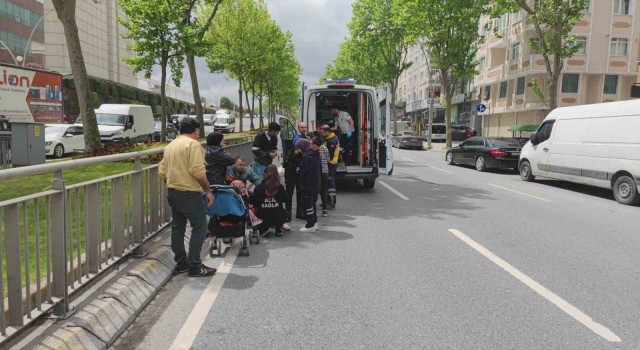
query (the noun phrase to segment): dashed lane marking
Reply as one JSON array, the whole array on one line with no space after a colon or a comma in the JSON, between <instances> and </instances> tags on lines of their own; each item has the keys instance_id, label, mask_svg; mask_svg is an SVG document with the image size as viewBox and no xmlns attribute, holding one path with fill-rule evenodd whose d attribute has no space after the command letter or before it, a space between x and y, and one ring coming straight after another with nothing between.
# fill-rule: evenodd
<instances>
[{"instance_id":1,"label":"dashed lane marking","mask_svg":"<svg viewBox=\"0 0 640 350\"><path fill-rule=\"evenodd\" d=\"M403 200L409 200L409 198L404 195L384 182L380 181L379 182L379 183L388 189L393 193Z\"/></svg>"},{"instance_id":2,"label":"dashed lane marking","mask_svg":"<svg viewBox=\"0 0 640 350\"><path fill-rule=\"evenodd\" d=\"M490 186L501 189L511 192L515 193L531 198L550 203L553 201L544 198L533 195L523 192L515 190L505 187L497 185L490 183L486 183Z\"/></svg>"},{"instance_id":3,"label":"dashed lane marking","mask_svg":"<svg viewBox=\"0 0 640 350\"><path fill-rule=\"evenodd\" d=\"M566 301L511 265L497 256L487 249L463 233L455 229L449 229L449 232L464 242L485 257L500 267L544 298L556 306L564 312L585 326L599 336L610 342L621 342L620 338L605 326L593 321L593 319Z\"/></svg>"}]
</instances>

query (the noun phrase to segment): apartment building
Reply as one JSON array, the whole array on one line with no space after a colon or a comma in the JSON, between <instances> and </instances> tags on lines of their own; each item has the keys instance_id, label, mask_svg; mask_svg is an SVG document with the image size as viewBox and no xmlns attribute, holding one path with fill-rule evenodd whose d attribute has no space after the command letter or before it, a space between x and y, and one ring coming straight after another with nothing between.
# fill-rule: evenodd
<instances>
[{"instance_id":1,"label":"apartment building","mask_svg":"<svg viewBox=\"0 0 640 350\"><path fill-rule=\"evenodd\" d=\"M486 18L481 21L480 33L486 37L477 54L479 75L475 79L477 97L487 108L482 115L482 134L489 136L511 136L510 127L519 124L539 124L547 114L547 107L534 93L534 83L546 92L547 80L543 56L529 45L529 40L536 37L535 29L524 12L520 11L494 20L491 24ZM578 53L564 62L564 70L559 82L558 101L559 106L568 106L606 102L630 99L631 86L636 82L640 44L640 3L636 0L591 0L588 8L572 32L585 45Z\"/></svg>"},{"instance_id":2,"label":"apartment building","mask_svg":"<svg viewBox=\"0 0 640 350\"><path fill-rule=\"evenodd\" d=\"M122 35L125 30L117 21L118 16L123 16L117 5L117 0L103 0L99 2L89 1L77 1L76 20L86 67L89 75L98 78L133 87L137 87L138 79L131 68L120 58L133 55L126 47L131 44L129 40L122 39ZM70 74L71 70L63 27L56 15L51 0L44 0L44 10L46 14L44 28L44 40L46 48L46 69Z\"/></svg>"},{"instance_id":3,"label":"apartment building","mask_svg":"<svg viewBox=\"0 0 640 350\"><path fill-rule=\"evenodd\" d=\"M433 98L433 106L435 110L434 118L434 122L444 122L444 114L445 110L440 103L441 87L437 78L439 74L434 70L430 70L429 60L419 45L412 45L407 52L407 62L413 62L410 68L404 71L399 78L396 94L396 105L403 108L399 108L399 117L409 118L413 125L418 125L412 129L419 131L427 121L429 108L432 96Z\"/></svg>"},{"instance_id":4,"label":"apartment building","mask_svg":"<svg viewBox=\"0 0 640 350\"><path fill-rule=\"evenodd\" d=\"M0 0L0 63L4 63L14 65L24 65L25 67L40 68L44 68L45 59L44 36L44 24L42 20L44 12L43 0Z\"/></svg>"}]
</instances>

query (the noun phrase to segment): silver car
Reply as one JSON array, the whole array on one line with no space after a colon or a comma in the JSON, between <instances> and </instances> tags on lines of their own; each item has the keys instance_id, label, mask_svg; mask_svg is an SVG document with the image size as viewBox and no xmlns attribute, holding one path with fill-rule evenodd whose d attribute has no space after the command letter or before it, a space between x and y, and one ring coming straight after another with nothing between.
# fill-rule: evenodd
<instances>
[{"instance_id":1,"label":"silver car","mask_svg":"<svg viewBox=\"0 0 640 350\"><path fill-rule=\"evenodd\" d=\"M421 150L423 149L423 142L420 136L416 132L410 131L403 131L393 135L392 140L392 146L399 148L413 148Z\"/></svg>"}]
</instances>

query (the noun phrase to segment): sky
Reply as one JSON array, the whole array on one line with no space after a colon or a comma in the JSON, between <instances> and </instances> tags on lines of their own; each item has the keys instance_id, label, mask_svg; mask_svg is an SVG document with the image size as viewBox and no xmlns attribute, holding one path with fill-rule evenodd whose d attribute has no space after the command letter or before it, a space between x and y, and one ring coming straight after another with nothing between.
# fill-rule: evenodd
<instances>
[{"instance_id":1,"label":"sky","mask_svg":"<svg viewBox=\"0 0 640 350\"><path fill-rule=\"evenodd\" d=\"M351 18L351 8L352 0L266 0L268 10L272 17L280 26L284 30L288 30L292 33L292 37L298 59L301 64L303 71L300 80L309 85L315 84L323 73L326 65L332 62L336 55L340 45L348 33L347 25ZM237 103L238 93L238 86L237 82L227 79L225 74L210 74L203 58L197 58L196 63L201 95L217 105L221 96L227 96ZM185 65L181 88L191 91L191 83L187 67ZM154 80L160 81L160 73L157 68L152 76Z\"/></svg>"}]
</instances>

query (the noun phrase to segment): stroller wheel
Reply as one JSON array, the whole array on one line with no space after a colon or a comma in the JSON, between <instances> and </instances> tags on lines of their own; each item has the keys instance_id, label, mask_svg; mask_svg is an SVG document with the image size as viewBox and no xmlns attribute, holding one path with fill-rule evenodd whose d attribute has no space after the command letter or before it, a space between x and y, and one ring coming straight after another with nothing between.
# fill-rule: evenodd
<instances>
[{"instance_id":1,"label":"stroller wheel","mask_svg":"<svg viewBox=\"0 0 640 350\"><path fill-rule=\"evenodd\" d=\"M216 239L212 239L214 240L210 241L209 253L210 257L214 257L214 251L215 251L217 247L216 248L217 243Z\"/></svg>"},{"instance_id":2,"label":"stroller wheel","mask_svg":"<svg viewBox=\"0 0 640 350\"><path fill-rule=\"evenodd\" d=\"M252 229L251 236L252 239L254 239L256 244L260 244L260 236L257 230L256 229Z\"/></svg>"},{"instance_id":3,"label":"stroller wheel","mask_svg":"<svg viewBox=\"0 0 640 350\"><path fill-rule=\"evenodd\" d=\"M250 256L249 250L250 242L250 238L249 240L246 236L243 238L242 245L242 249L246 250L245 251L246 256Z\"/></svg>"}]
</instances>

